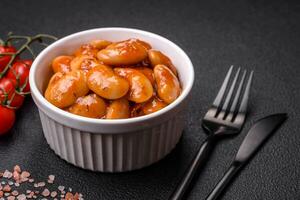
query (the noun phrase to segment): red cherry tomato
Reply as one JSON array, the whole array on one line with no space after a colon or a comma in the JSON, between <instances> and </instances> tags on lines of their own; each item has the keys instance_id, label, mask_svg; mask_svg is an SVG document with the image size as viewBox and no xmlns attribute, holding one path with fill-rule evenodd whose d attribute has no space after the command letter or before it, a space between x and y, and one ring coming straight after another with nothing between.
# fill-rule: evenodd
<instances>
[{"instance_id":1,"label":"red cherry tomato","mask_svg":"<svg viewBox=\"0 0 300 200\"><path fill-rule=\"evenodd\" d=\"M0 105L0 122L1 120L0 127L0 135L3 135L9 131L12 127L15 121L15 111L6 107Z\"/></svg>"},{"instance_id":2,"label":"red cherry tomato","mask_svg":"<svg viewBox=\"0 0 300 200\"><path fill-rule=\"evenodd\" d=\"M11 68L8 72L6 76L6 77L16 81L17 85L16 86L20 92L28 92L30 91L29 80L28 81L30 68L32 61L26 60L24 61L19 61L15 62Z\"/></svg>"},{"instance_id":3,"label":"red cherry tomato","mask_svg":"<svg viewBox=\"0 0 300 200\"><path fill-rule=\"evenodd\" d=\"M27 67L29 67L30 68L33 62L33 60L27 59L19 61L27 65Z\"/></svg>"},{"instance_id":4,"label":"red cherry tomato","mask_svg":"<svg viewBox=\"0 0 300 200\"><path fill-rule=\"evenodd\" d=\"M33 60L29 59L21 59L17 58L19 59L15 59L15 62L19 62L23 63L28 67L30 68L33 62Z\"/></svg>"},{"instance_id":5,"label":"red cherry tomato","mask_svg":"<svg viewBox=\"0 0 300 200\"><path fill-rule=\"evenodd\" d=\"M4 55L6 56L1 56L0 59L0 73L1 73L9 62L11 58L11 56L9 55ZM14 47L10 46L0 46L0 54L3 53L16 53L17 50Z\"/></svg>"},{"instance_id":6,"label":"red cherry tomato","mask_svg":"<svg viewBox=\"0 0 300 200\"><path fill-rule=\"evenodd\" d=\"M21 94L16 93L15 88L15 84L16 86L15 80L12 80L8 78L4 77L5 78L0 79L0 104L8 105L12 107L19 108L23 104L24 100L24 96L20 95Z\"/></svg>"}]
</instances>

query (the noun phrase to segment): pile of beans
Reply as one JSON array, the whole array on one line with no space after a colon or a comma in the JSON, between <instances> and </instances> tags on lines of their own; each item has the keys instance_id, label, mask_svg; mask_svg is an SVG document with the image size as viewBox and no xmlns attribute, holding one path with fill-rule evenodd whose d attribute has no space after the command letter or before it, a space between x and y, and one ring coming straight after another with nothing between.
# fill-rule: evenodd
<instances>
[{"instance_id":1,"label":"pile of beans","mask_svg":"<svg viewBox=\"0 0 300 200\"><path fill-rule=\"evenodd\" d=\"M149 114L158 111L174 101L181 94L181 87L176 68L170 59L160 51L152 49L151 45L143 41L136 39L128 39L128 40L117 42L112 42L104 40L95 40L81 46L76 50L73 55L62 55L55 58L52 63L52 67L54 74L49 81L48 86L45 92L45 98L51 103L57 107L77 115L93 118L110 119L119 119L135 117Z\"/></svg>"}]
</instances>

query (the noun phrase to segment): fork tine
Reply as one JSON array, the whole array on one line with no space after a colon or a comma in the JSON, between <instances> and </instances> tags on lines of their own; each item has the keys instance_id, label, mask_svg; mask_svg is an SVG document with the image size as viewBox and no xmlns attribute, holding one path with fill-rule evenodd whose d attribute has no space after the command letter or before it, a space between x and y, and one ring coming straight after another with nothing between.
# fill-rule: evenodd
<instances>
[{"instance_id":1,"label":"fork tine","mask_svg":"<svg viewBox=\"0 0 300 200\"><path fill-rule=\"evenodd\" d=\"M230 120L231 121L234 115L234 113L238 112L237 111L236 108L238 104L238 101L241 95L242 88L244 83L247 71L245 69L244 71L240 82L236 93L232 104L230 110L230 111L227 117L226 116L226 120Z\"/></svg>"},{"instance_id":2,"label":"fork tine","mask_svg":"<svg viewBox=\"0 0 300 200\"><path fill-rule=\"evenodd\" d=\"M230 89L226 97L226 99L223 105L222 110L225 111L226 111L230 101L232 97L233 92L238 78L239 77L240 69L239 67L238 69L235 76L230 88Z\"/></svg>"},{"instance_id":3,"label":"fork tine","mask_svg":"<svg viewBox=\"0 0 300 200\"><path fill-rule=\"evenodd\" d=\"M230 109L230 112L235 112L238 102L239 98L241 94L242 86L243 86L247 71L245 69L244 72L242 76L242 78L239 85L236 95Z\"/></svg>"},{"instance_id":4,"label":"fork tine","mask_svg":"<svg viewBox=\"0 0 300 200\"><path fill-rule=\"evenodd\" d=\"M221 102L223 97L229 81L233 68L233 64L228 71L226 76L218 93L213 103L213 106L218 107L220 106Z\"/></svg>"},{"instance_id":5,"label":"fork tine","mask_svg":"<svg viewBox=\"0 0 300 200\"><path fill-rule=\"evenodd\" d=\"M251 71L250 76L249 76L245 91L240 105L238 113L245 113L247 109L248 100L249 98L250 88L252 83L253 75L253 71Z\"/></svg>"}]
</instances>

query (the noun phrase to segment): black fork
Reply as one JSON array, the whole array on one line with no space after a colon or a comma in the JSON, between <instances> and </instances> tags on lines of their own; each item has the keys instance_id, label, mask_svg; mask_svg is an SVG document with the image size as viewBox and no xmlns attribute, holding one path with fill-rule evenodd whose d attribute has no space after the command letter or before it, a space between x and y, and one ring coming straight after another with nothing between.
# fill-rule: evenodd
<instances>
[{"instance_id":1,"label":"black fork","mask_svg":"<svg viewBox=\"0 0 300 200\"><path fill-rule=\"evenodd\" d=\"M245 69L241 75L239 67L233 79L230 87L229 87L230 78L233 70L233 66L231 66L219 91L212 105L202 120L202 126L204 130L208 135L207 139L203 143L198 150L191 164L188 168L179 184L169 199L176 200L182 199L188 189L190 184L195 176L205 164L217 141L218 141L226 136L238 134L240 132L245 121L250 89L253 77L253 71L251 71L247 82L245 82L247 72Z\"/></svg>"}]
</instances>

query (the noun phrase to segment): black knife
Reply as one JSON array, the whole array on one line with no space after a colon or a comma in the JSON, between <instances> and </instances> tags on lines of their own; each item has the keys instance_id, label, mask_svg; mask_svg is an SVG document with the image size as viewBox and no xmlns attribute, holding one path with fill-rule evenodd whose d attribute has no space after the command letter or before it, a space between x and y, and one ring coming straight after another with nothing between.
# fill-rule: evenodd
<instances>
[{"instance_id":1,"label":"black knife","mask_svg":"<svg viewBox=\"0 0 300 200\"><path fill-rule=\"evenodd\" d=\"M250 129L243 141L234 160L230 166L228 170L223 177L211 192L205 200L216 200L230 182L241 168L252 158L259 148L268 138L273 133L274 133L287 118L287 113L279 113L281 114L276 114L265 117L257 121Z\"/></svg>"}]
</instances>

